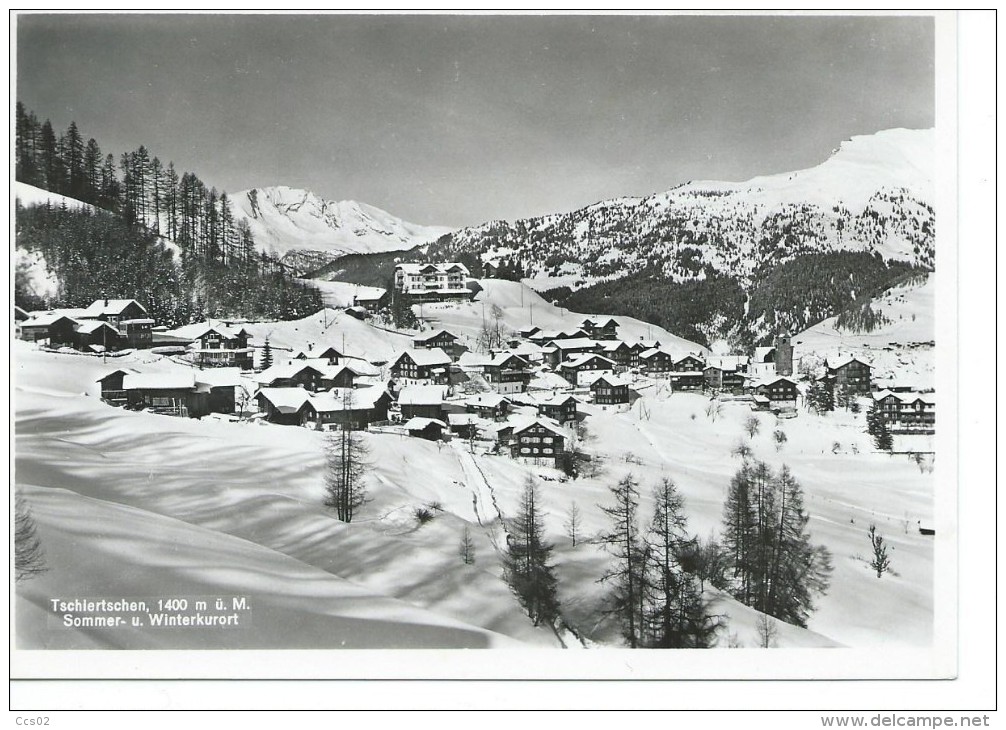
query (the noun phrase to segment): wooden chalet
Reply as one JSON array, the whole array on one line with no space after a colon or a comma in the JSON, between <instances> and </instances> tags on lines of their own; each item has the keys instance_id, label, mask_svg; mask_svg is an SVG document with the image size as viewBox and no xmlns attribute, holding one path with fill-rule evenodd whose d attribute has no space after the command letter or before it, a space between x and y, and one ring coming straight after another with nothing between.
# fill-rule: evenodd
<instances>
[{"instance_id":1,"label":"wooden chalet","mask_svg":"<svg viewBox=\"0 0 1006 730\"><path fill-rule=\"evenodd\" d=\"M709 358L703 371L704 379L704 385L707 390L721 391L737 394L743 393L747 378L748 356L723 356Z\"/></svg>"},{"instance_id":2,"label":"wooden chalet","mask_svg":"<svg viewBox=\"0 0 1006 730\"><path fill-rule=\"evenodd\" d=\"M613 375L605 373L601 373L592 377L589 382L589 387L594 403L602 406L626 404L630 402L633 392L631 388L631 381L628 377L621 375Z\"/></svg>"},{"instance_id":3,"label":"wooden chalet","mask_svg":"<svg viewBox=\"0 0 1006 730\"><path fill-rule=\"evenodd\" d=\"M237 400L238 390L243 388L240 368L235 367L225 368L221 367L204 370L196 373L195 377L197 390L207 394L208 398L207 408L210 413L233 414L237 411Z\"/></svg>"},{"instance_id":4,"label":"wooden chalet","mask_svg":"<svg viewBox=\"0 0 1006 730\"><path fill-rule=\"evenodd\" d=\"M278 388L266 387L260 389L254 397L259 409L264 414L266 421L283 425L304 425L313 419L314 412L310 405L311 398L308 391L298 388Z\"/></svg>"},{"instance_id":5,"label":"wooden chalet","mask_svg":"<svg viewBox=\"0 0 1006 730\"><path fill-rule=\"evenodd\" d=\"M177 372L131 373L123 376L122 387L126 394L127 408L138 410L142 409L161 414L198 418L210 412L208 389L198 389L194 371Z\"/></svg>"},{"instance_id":6,"label":"wooden chalet","mask_svg":"<svg viewBox=\"0 0 1006 730\"><path fill-rule=\"evenodd\" d=\"M361 388L335 388L329 391L310 395L306 412L308 422L318 424L323 428L330 427L341 427L350 430L364 430L372 423L388 422L388 411L393 398L384 387L375 385Z\"/></svg>"},{"instance_id":7,"label":"wooden chalet","mask_svg":"<svg viewBox=\"0 0 1006 730\"><path fill-rule=\"evenodd\" d=\"M562 362L579 355L587 353L599 353L602 348L600 343L592 339L583 337L559 339L549 341L543 350L545 361L555 370Z\"/></svg>"},{"instance_id":8,"label":"wooden chalet","mask_svg":"<svg viewBox=\"0 0 1006 730\"><path fill-rule=\"evenodd\" d=\"M615 364L615 372L621 372L635 366L638 362L638 356L636 357L637 363L634 363L633 348L627 343L623 341L614 340L601 342L601 347L600 354L612 360Z\"/></svg>"},{"instance_id":9,"label":"wooden chalet","mask_svg":"<svg viewBox=\"0 0 1006 730\"><path fill-rule=\"evenodd\" d=\"M356 294L353 298L353 306L357 307L361 307L371 313L376 312L390 304L390 295L388 291L384 289L374 288L374 291L362 291Z\"/></svg>"},{"instance_id":10,"label":"wooden chalet","mask_svg":"<svg viewBox=\"0 0 1006 730\"><path fill-rule=\"evenodd\" d=\"M836 359L829 359L826 364L827 372L823 379L826 384L836 392L844 391L854 395L866 395L870 393L872 388L872 366L865 360L852 355Z\"/></svg>"},{"instance_id":11,"label":"wooden chalet","mask_svg":"<svg viewBox=\"0 0 1006 730\"><path fill-rule=\"evenodd\" d=\"M483 365L483 377L498 394L506 394L525 392L531 379L531 367L528 361L517 355L505 352L497 355L491 360Z\"/></svg>"},{"instance_id":12,"label":"wooden chalet","mask_svg":"<svg viewBox=\"0 0 1006 730\"><path fill-rule=\"evenodd\" d=\"M552 419L564 427L575 428L578 422L578 400L570 394L554 394L549 397L536 399L536 403L538 414L544 417Z\"/></svg>"},{"instance_id":13,"label":"wooden chalet","mask_svg":"<svg viewBox=\"0 0 1006 730\"><path fill-rule=\"evenodd\" d=\"M433 441L443 440L444 436L444 432L448 430L448 426L443 420L431 418L419 417L415 417L408 420L404 425L410 436Z\"/></svg>"},{"instance_id":14,"label":"wooden chalet","mask_svg":"<svg viewBox=\"0 0 1006 730\"><path fill-rule=\"evenodd\" d=\"M326 360L328 365L337 365L342 358L343 360L343 354L336 348L332 346L315 348L309 344L308 349L302 349L294 350L291 354L291 359L304 360Z\"/></svg>"},{"instance_id":15,"label":"wooden chalet","mask_svg":"<svg viewBox=\"0 0 1006 730\"><path fill-rule=\"evenodd\" d=\"M127 398L123 383L125 376L133 374L138 374L138 371L131 369L117 369L95 381L100 384L101 392L101 399L110 405L122 407L127 405Z\"/></svg>"},{"instance_id":16,"label":"wooden chalet","mask_svg":"<svg viewBox=\"0 0 1006 730\"><path fill-rule=\"evenodd\" d=\"M70 346L74 344L76 336L77 321L67 316L59 314L41 314L22 321L18 327L21 339L33 342L45 342L51 347Z\"/></svg>"},{"instance_id":17,"label":"wooden chalet","mask_svg":"<svg viewBox=\"0 0 1006 730\"><path fill-rule=\"evenodd\" d=\"M511 456L527 462L542 465L557 466L557 462L564 454L570 438L567 432L556 422L539 416L534 418L515 418L511 423L513 430L510 439Z\"/></svg>"},{"instance_id":18,"label":"wooden chalet","mask_svg":"<svg viewBox=\"0 0 1006 730\"><path fill-rule=\"evenodd\" d=\"M774 376L754 384L753 389L755 395L767 400L768 407L773 409L782 408L795 408L798 394L797 382L788 376ZM761 400L760 403L765 404L765 400Z\"/></svg>"},{"instance_id":19,"label":"wooden chalet","mask_svg":"<svg viewBox=\"0 0 1006 730\"><path fill-rule=\"evenodd\" d=\"M410 349L402 353L392 362L390 370L392 378L403 385L418 384L448 384L452 358L440 348L431 349Z\"/></svg>"},{"instance_id":20,"label":"wooden chalet","mask_svg":"<svg viewBox=\"0 0 1006 730\"><path fill-rule=\"evenodd\" d=\"M616 320L612 318L598 317L600 318L586 318L581 324L581 329L591 338L597 340L613 340L617 339L617 330L618 324Z\"/></svg>"},{"instance_id":21,"label":"wooden chalet","mask_svg":"<svg viewBox=\"0 0 1006 730\"><path fill-rule=\"evenodd\" d=\"M118 330L106 322L99 320L86 320L78 322L75 328L73 345L77 350L97 352L119 350L122 339Z\"/></svg>"},{"instance_id":22,"label":"wooden chalet","mask_svg":"<svg viewBox=\"0 0 1006 730\"><path fill-rule=\"evenodd\" d=\"M674 359L673 355L665 350L658 348L652 348L639 353L639 366L640 370L648 375L660 377L674 370Z\"/></svg>"},{"instance_id":23,"label":"wooden chalet","mask_svg":"<svg viewBox=\"0 0 1006 730\"><path fill-rule=\"evenodd\" d=\"M583 329L558 330L539 330L527 338L540 345L544 345L553 341L562 340L589 340L591 339Z\"/></svg>"},{"instance_id":24,"label":"wooden chalet","mask_svg":"<svg viewBox=\"0 0 1006 730\"><path fill-rule=\"evenodd\" d=\"M443 421L446 416L446 410L445 403L447 395L447 387L438 385L412 385L404 388L399 392L397 397L403 420L415 417L421 417L437 419Z\"/></svg>"},{"instance_id":25,"label":"wooden chalet","mask_svg":"<svg viewBox=\"0 0 1006 730\"><path fill-rule=\"evenodd\" d=\"M237 367L244 370L251 370L253 366L253 349L249 345L249 333L243 328L235 330L222 324L200 326L192 333L193 344L189 349L194 363L201 367Z\"/></svg>"},{"instance_id":26,"label":"wooden chalet","mask_svg":"<svg viewBox=\"0 0 1006 730\"><path fill-rule=\"evenodd\" d=\"M525 328L520 329L519 332L520 337L524 339L529 339L533 338L536 334L542 332L542 328L533 325L532 326Z\"/></svg>"},{"instance_id":27,"label":"wooden chalet","mask_svg":"<svg viewBox=\"0 0 1006 730\"><path fill-rule=\"evenodd\" d=\"M559 364L557 372L570 383L574 386L585 384L587 376L597 372L606 372L615 373L615 363L611 359L595 353L584 353Z\"/></svg>"},{"instance_id":28,"label":"wooden chalet","mask_svg":"<svg viewBox=\"0 0 1006 730\"><path fill-rule=\"evenodd\" d=\"M477 437L481 426L485 421L475 413L449 413L447 416L447 423L451 432L464 439L472 439Z\"/></svg>"},{"instance_id":29,"label":"wooden chalet","mask_svg":"<svg viewBox=\"0 0 1006 730\"><path fill-rule=\"evenodd\" d=\"M511 401L499 393L482 393L468 398L465 402L466 410L483 418L496 421L505 419L512 407Z\"/></svg>"},{"instance_id":30,"label":"wooden chalet","mask_svg":"<svg viewBox=\"0 0 1006 730\"><path fill-rule=\"evenodd\" d=\"M935 429L936 401L933 393L895 392L884 390L873 395L880 416L892 432L915 432L932 433Z\"/></svg>"},{"instance_id":31,"label":"wooden chalet","mask_svg":"<svg viewBox=\"0 0 1006 730\"><path fill-rule=\"evenodd\" d=\"M271 366L255 376L255 380L261 388L296 388L314 392L322 389L323 372L319 367L296 360Z\"/></svg>"},{"instance_id":32,"label":"wooden chalet","mask_svg":"<svg viewBox=\"0 0 1006 730\"><path fill-rule=\"evenodd\" d=\"M107 322L114 327L119 328L120 323L125 320L140 319L145 319L149 317L147 310L134 299L100 299L95 301L85 309L84 318L91 319L96 319Z\"/></svg>"},{"instance_id":33,"label":"wooden chalet","mask_svg":"<svg viewBox=\"0 0 1006 730\"><path fill-rule=\"evenodd\" d=\"M457 361L461 354L469 349L462 344L457 336L445 330L441 329L428 334L416 336L413 341L414 348L419 349L432 349L439 348L449 355L453 361Z\"/></svg>"},{"instance_id":34,"label":"wooden chalet","mask_svg":"<svg viewBox=\"0 0 1006 730\"><path fill-rule=\"evenodd\" d=\"M155 324L155 320L151 318L136 318L120 320L118 327L119 332L127 347L135 349L150 349L153 345L153 328Z\"/></svg>"}]
</instances>

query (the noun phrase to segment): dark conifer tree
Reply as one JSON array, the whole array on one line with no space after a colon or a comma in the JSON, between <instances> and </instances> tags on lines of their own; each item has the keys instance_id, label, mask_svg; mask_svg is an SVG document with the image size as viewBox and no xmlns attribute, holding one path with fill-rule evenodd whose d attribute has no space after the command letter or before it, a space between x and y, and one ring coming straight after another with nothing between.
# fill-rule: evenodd
<instances>
[{"instance_id":1,"label":"dark conifer tree","mask_svg":"<svg viewBox=\"0 0 1006 730\"><path fill-rule=\"evenodd\" d=\"M529 475L525 483L517 516L509 522L508 546L504 561L504 574L509 585L535 625L553 625L561 613L557 593L557 582L551 562L552 545L545 539L544 518L534 478Z\"/></svg>"}]
</instances>

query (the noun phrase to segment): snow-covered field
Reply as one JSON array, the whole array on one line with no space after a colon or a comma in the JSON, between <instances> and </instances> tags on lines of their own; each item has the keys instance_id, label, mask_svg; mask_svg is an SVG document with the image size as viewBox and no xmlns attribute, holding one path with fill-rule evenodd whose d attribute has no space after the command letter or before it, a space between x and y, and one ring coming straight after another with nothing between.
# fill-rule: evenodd
<instances>
[{"instance_id":1,"label":"snow-covered field","mask_svg":"<svg viewBox=\"0 0 1006 730\"><path fill-rule=\"evenodd\" d=\"M641 519L648 521L652 503L647 493L662 475L673 477L685 497L690 531L704 537L718 531L727 487L740 461L731 455L751 411L744 402L724 402L716 418L707 415L708 399L639 383L642 400L629 412L617 413L586 405L587 447L607 463L599 476L561 482L553 469L528 467L505 457L469 453L461 443L443 445L393 434L366 434L374 464L367 478L371 500L350 524L341 523L323 507L322 434L295 427L189 420L114 409L98 401L93 380L114 368L158 356L140 352L103 365L99 358L41 352L28 343L15 342L15 476L37 519L50 571L17 586L17 643L21 648L40 647L474 647L562 645L553 631L533 627L500 577L501 516L511 516L528 472L540 477L548 536L553 542L564 616L590 646L618 645L618 629L602 612L605 588L596 582L609 558L596 544L571 545L562 525L571 502L582 511L582 535L594 535L606 525L599 505L610 503L607 488L629 471L642 483ZM835 567L831 587L805 629L781 627L779 646L927 647L932 639L934 538L920 536L915 525L933 519L933 477L906 457L874 453L860 416L841 411L822 418L804 413L783 422L761 413L761 430L750 442L754 455L775 468L786 462L805 489L812 538L830 549ZM52 597L153 597L168 595L248 595L253 617L250 628L206 630L55 628L46 609ZM730 617L721 644L757 645L756 613L722 596L716 610ZM256 336L299 347L323 333L324 315L320 321L250 325ZM389 350L401 347L395 337L344 316L347 350L373 350L383 337ZM866 566L871 522L892 543L892 573L878 579ZM457 549L465 525L475 541L476 565L464 565ZM435 518L421 526L413 516L414 509L437 504ZM480 309L479 302L457 309L452 325L466 321ZM770 433L779 427L789 438L777 452ZM143 363L144 369L185 367L163 360ZM568 313L547 325L576 324Z\"/></svg>"}]
</instances>

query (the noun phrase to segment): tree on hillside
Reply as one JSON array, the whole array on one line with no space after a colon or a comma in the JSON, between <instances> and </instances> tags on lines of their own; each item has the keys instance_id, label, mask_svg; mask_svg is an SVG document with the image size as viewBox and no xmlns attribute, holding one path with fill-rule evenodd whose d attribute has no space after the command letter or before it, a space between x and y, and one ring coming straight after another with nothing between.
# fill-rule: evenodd
<instances>
[{"instance_id":1,"label":"tree on hillside","mask_svg":"<svg viewBox=\"0 0 1006 730\"><path fill-rule=\"evenodd\" d=\"M804 627L813 607L813 598L827 591L831 569L830 555L824 547L812 545L806 527L809 517L804 510L802 488L785 465L776 476L763 462L746 462L732 479L724 510L723 544L729 556L732 570L732 593L737 600L784 621Z\"/></svg>"},{"instance_id":2,"label":"tree on hillside","mask_svg":"<svg viewBox=\"0 0 1006 730\"><path fill-rule=\"evenodd\" d=\"M268 336L265 340L262 352L262 370L268 369L273 363L273 356L272 349Z\"/></svg>"},{"instance_id":3,"label":"tree on hillside","mask_svg":"<svg viewBox=\"0 0 1006 730\"><path fill-rule=\"evenodd\" d=\"M475 564L475 550L469 527L465 525L462 535L459 547L459 553L464 564L469 565Z\"/></svg>"},{"instance_id":4,"label":"tree on hillside","mask_svg":"<svg viewBox=\"0 0 1006 730\"><path fill-rule=\"evenodd\" d=\"M867 431L873 438L875 446L878 450L889 451L893 449L893 438L886 421L881 412L877 401L873 401L866 415Z\"/></svg>"},{"instance_id":5,"label":"tree on hillside","mask_svg":"<svg viewBox=\"0 0 1006 730\"><path fill-rule=\"evenodd\" d=\"M504 556L504 578L535 625L553 625L560 615L560 607L557 595L557 580L550 562L553 545L547 542L544 536L544 519L534 478L529 474L525 482L517 515L508 525L509 529L507 550Z\"/></svg>"},{"instance_id":6,"label":"tree on hillside","mask_svg":"<svg viewBox=\"0 0 1006 730\"><path fill-rule=\"evenodd\" d=\"M744 430L751 439L759 432L761 424L757 416L751 415L745 419L744 426Z\"/></svg>"},{"instance_id":7,"label":"tree on hillside","mask_svg":"<svg viewBox=\"0 0 1006 730\"><path fill-rule=\"evenodd\" d=\"M571 539L573 548L576 546L581 527L581 512L575 500L570 506L567 513L567 518L565 525L567 532Z\"/></svg>"},{"instance_id":8,"label":"tree on hillside","mask_svg":"<svg viewBox=\"0 0 1006 730\"><path fill-rule=\"evenodd\" d=\"M364 504L368 502L365 479L370 467L370 451L359 432L350 430L348 423L328 434L325 443L325 506L335 511L339 520L349 523Z\"/></svg>"},{"instance_id":9,"label":"tree on hillside","mask_svg":"<svg viewBox=\"0 0 1006 730\"><path fill-rule=\"evenodd\" d=\"M650 562L650 579L645 587L648 591L648 605L645 616L646 628L644 632L646 645L658 648L706 648L714 642L717 622L709 613L698 576L684 567L695 551L697 541L690 540L686 535L687 521L683 513L683 499L670 478L663 478L654 490L654 512L647 536Z\"/></svg>"},{"instance_id":10,"label":"tree on hillside","mask_svg":"<svg viewBox=\"0 0 1006 730\"><path fill-rule=\"evenodd\" d=\"M18 493L15 498L15 577L17 582L34 577L46 571L45 558L35 521L27 501Z\"/></svg>"},{"instance_id":11,"label":"tree on hillside","mask_svg":"<svg viewBox=\"0 0 1006 730\"><path fill-rule=\"evenodd\" d=\"M635 648L640 645L642 628L642 605L646 580L646 563L644 547L639 538L637 519L639 494L637 481L630 473L609 489L614 501L614 506L599 506L611 520L608 531L597 538L615 558L598 582L610 583L609 610L619 621L623 635L630 647Z\"/></svg>"},{"instance_id":12,"label":"tree on hillside","mask_svg":"<svg viewBox=\"0 0 1006 730\"><path fill-rule=\"evenodd\" d=\"M868 532L870 538L873 555L870 566L876 573L878 578L881 578L884 573L890 571L890 559L887 553L887 544L882 536L876 534L876 525L871 525Z\"/></svg>"}]
</instances>

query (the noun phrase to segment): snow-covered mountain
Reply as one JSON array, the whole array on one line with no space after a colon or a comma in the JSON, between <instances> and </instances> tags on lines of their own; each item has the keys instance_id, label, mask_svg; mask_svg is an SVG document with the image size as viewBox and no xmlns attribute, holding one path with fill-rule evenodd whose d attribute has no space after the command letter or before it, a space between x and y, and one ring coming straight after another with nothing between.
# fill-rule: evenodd
<instances>
[{"instance_id":1,"label":"snow-covered mountain","mask_svg":"<svg viewBox=\"0 0 1006 730\"><path fill-rule=\"evenodd\" d=\"M721 274L748 281L763 264L777 264L806 253L863 251L929 268L934 262L934 130L891 129L847 140L823 163L807 170L757 177L745 182L691 181L665 192L639 198L617 198L572 211L510 222L494 221L457 231L430 249L431 254L449 257L468 250L487 260L512 257L544 288L561 284L581 285L646 269L659 271L667 278L679 281Z\"/></svg>"},{"instance_id":2,"label":"snow-covered mountain","mask_svg":"<svg viewBox=\"0 0 1006 730\"><path fill-rule=\"evenodd\" d=\"M339 256L350 253L372 253L408 249L435 240L453 229L442 227L424 226L404 221L378 208L354 201L328 201L310 191L277 186L251 189L234 194L231 199L235 220L247 220L259 249L275 254L294 267L303 270L318 267Z\"/></svg>"}]
</instances>

